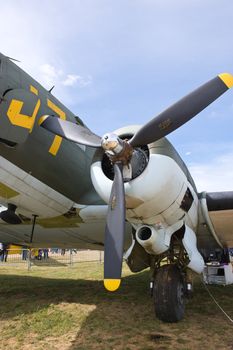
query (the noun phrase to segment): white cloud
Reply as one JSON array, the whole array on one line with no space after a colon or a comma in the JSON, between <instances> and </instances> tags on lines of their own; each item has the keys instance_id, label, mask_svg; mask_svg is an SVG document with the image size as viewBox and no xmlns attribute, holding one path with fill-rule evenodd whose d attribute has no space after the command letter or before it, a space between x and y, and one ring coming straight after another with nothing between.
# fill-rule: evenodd
<instances>
[{"instance_id":1,"label":"white cloud","mask_svg":"<svg viewBox=\"0 0 233 350\"><path fill-rule=\"evenodd\" d=\"M89 76L85 79L85 78L79 75L72 74L68 74L66 77L66 79L61 83L65 86L70 86L77 85L81 87L85 87L91 84L92 80L92 78L93 77Z\"/></svg>"},{"instance_id":2,"label":"white cloud","mask_svg":"<svg viewBox=\"0 0 233 350\"><path fill-rule=\"evenodd\" d=\"M81 77L77 75L72 74L68 74L66 78L62 83L63 85L68 86L72 86L76 84L77 80L79 80Z\"/></svg>"},{"instance_id":3,"label":"white cloud","mask_svg":"<svg viewBox=\"0 0 233 350\"><path fill-rule=\"evenodd\" d=\"M231 152L215 158L208 163L204 164L195 163L190 166L189 167L190 172L197 186L198 192L205 191L233 191L233 152Z\"/></svg>"},{"instance_id":4,"label":"white cloud","mask_svg":"<svg viewBox=\"0 0 233 350\"><path fill-rule=\"evenodd\" d=\"M92 78L89 74L86 79L80 75L74 74L65 74L63 70L62 69L58 69L54 66L50 64L47 63L40 66L41 77L39 78L44 86L49 87L53 85L62 85L66 87L78 86L79 87L83 88L91 84L92 82Z\"/></svg>"},{"instance_id":5,"label":"white cloud","mask_svg":"<svg viewBox=\"0 0 233 350\"><path fill-rule=\"evenodd\" d=\"M53 66L47 63L40 66L40 70L42 74L41 79L44 83L46 85L54 85L57 81L58 79L62 77L64 73L63 72L61 69L58 70Z\"/></svg>"}]
</instances>

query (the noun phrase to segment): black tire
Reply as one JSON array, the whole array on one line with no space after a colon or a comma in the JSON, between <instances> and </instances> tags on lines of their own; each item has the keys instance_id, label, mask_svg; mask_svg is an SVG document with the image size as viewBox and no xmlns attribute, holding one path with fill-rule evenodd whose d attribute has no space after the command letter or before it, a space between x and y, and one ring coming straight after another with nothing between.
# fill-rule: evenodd
<instances>
[{"instance_id":1,"label":"black tire","mask_svg":"<svg viewBox=\"0 0 233 350\"><path fill-rule=\"evenodd\" d=\"M171 322L171 323L180 321L184 317L185 307L185 288L182 275L179 269L176 265L163 265L157 272L155 277L154 290L154 298L155 314L157 318L165 322Z\"/></svg>"}]
</instances>

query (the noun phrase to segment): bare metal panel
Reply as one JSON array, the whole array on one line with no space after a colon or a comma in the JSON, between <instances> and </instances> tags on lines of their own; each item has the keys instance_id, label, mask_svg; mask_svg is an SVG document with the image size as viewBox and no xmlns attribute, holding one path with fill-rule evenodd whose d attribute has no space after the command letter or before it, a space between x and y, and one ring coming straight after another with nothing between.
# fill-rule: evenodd
<instances>
[{"instance_id":1,"label":"bare metal panel","mask_svg":"<svg viewBox=\"0 0 233 350\"><path fill-rule=\"evenodd\" d=\"M209 214L210 218L212 222L216 233L223 246L228 247L233 247L233 210L220 210L216 211L210 211Z\"/></svg>"}]
</instances>

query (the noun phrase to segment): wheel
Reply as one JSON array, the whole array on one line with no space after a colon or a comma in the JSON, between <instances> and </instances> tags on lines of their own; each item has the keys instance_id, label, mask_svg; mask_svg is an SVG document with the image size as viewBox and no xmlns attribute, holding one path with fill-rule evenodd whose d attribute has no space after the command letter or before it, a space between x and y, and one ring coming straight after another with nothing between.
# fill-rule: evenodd
<instances>
[{"instance_id":1,"label":"wheel","mask_svg":"<svg viewBox=\"0 0 233 350\"><path fill-rule=\"evenodd\" d=\"M185 287L184 283L183 278L179 269L176 265L165 265L158 269L155 277L154 290L154 301L155 311L156 317L165 322L177 322L181 320L184 316L185 308Z\"/></svg>"}]
</instances>

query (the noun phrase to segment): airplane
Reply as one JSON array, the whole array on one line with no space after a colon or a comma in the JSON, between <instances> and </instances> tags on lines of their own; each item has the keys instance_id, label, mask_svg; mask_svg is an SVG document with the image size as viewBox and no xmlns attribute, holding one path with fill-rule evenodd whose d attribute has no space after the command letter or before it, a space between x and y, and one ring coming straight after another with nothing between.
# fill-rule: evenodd
<instances>
[{"instance_id":1,"label":"airplane","mask_svg":"<svg viewBox=\"0 0 233 350\"><path fill-rule=\"evenodd\" d=\"M165 322L178 322L184 317L186 300L189 296L192 289L191 271L201 274L204 268L205 263L213 252L222 254L226 248L233 247L233 191L226 192L198 193L194 182L185 164L166 136L186 123L233 86L233 76L228 73L220 74L190 93L142 126L129 125L107 133L101 137L95 134L75 115L53 96L51 90L48 91L7 57L0 53L0 203L8 208L0 212L0 242L32 247L53 247L104 250L104 287L112 293L119 288L121 281L122 262L124 258L132 272L138 272L150 268L150 287L152 292L156 317Z\"/></svg>"}]
</instances>

